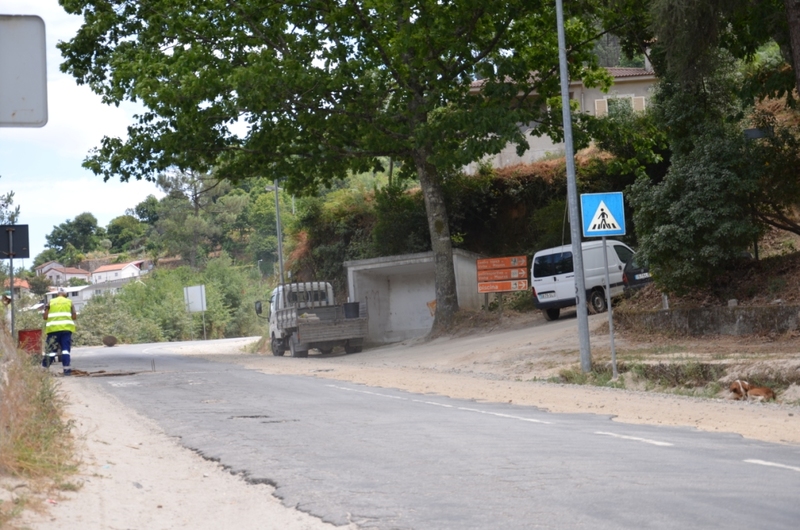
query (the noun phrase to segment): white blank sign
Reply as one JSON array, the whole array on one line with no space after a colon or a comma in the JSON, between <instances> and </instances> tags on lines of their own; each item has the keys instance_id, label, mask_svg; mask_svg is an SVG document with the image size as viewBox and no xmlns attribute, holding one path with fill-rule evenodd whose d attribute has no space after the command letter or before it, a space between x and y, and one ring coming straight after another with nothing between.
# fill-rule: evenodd
<instances>
[{"instance_id":1,"label":"white blank sign","mask_svg":"<svg viewBox=\"0 0 800 530\"><path fill-rule=\"evenodd\" d=\"M25 15L0 15L0 127L43 127L47 122L47 89L45 28L44 22L39 16Z\"/></svg>"},{"instance_id":2,"label":"white blank sign","mask_svg":"<svg viewBox=\"0 0 800 530\"><path fill-rule=\"evenodd\" d=\"M184 297L186 306L188 312L202 312L206 311L205 285L199 285L198 286L184 287Z\"/></svg>"}]
</instances>

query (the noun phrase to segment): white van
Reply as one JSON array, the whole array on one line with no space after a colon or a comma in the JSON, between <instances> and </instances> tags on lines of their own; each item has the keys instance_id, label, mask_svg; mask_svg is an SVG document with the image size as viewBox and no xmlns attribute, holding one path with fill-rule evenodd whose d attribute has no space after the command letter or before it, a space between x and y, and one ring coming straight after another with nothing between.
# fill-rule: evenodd
<instances>
[{"instance_id":1,"label":"white van","mask_svg":"<svg viewBox=\"0 0 800 530\"><path fill-rule=\"evenodd\" d=\"M539 251L533 256L531 271L531 284L536 308L542 310L546 320L558 319L561 308L575 306L577 297L573 265L572 245L566 245ZM606 311L605 274L602 240L582 242L582 253L584 265L586 296L589 308L594 314ZM606 240L608 267L612 297L622 294L623 290L622 276L625 263L635 252L621 241Z\"/></svg>"}]
</instances>

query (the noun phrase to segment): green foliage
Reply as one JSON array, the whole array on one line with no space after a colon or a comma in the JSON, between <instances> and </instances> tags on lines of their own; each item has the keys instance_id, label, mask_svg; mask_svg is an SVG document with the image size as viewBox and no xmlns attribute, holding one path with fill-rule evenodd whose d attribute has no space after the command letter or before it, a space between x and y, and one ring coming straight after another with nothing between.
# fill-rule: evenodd
<instances>
[{"instance_id":1,"label":"green foliage","mask_svg":"<svg viewBox=\"0 0 800 530\"><path fill-rule=\"evenodd\" d=\"M759 228L752 214L750 199L757 188L757 180L746 172L747 165L742 131L735 127L706 126L703 134L695 137L693 150L685 154L673 156L671 169L662 183L654 184L646 177L640 177L630 191L628 198L635 209L634 220L638 230L639 250L660 286L671 292L682 293L694 286L706 285L750 244L759 233Z\"/></svg>"},{"instance_id":2,"label":"green foliage","mask_svg":"<svg viewBox=\"0 0 800 530\"><path fill-rule=\"evenodd\" d=\"M425 252L430 250L430 239L422 194L418 190L408 191L404 185L394 185L385 187L375 192L375 209L376 221L372 233L372 242L376 256L385 256L419 252Z\"/></svg>"},{"instance_id":3,"label":"green foliage","mask_svg":"<svg viewBox=\"0 0 800 530\"><path fill-rule=\"evenodd\" d=\"M719 66L720 51L737 59L750 62L757 58L762 46L773 42L784 48L785 52L778 68L757 68L750 70L743 97L751 102L754 97L775 96L792 98L792 89L797 87L796 78L783 66L791 56L800 57L800 50L792 49L795 45L789 38L789 32L800 30L787 14L798 7L778 0L772 0L753 2L749 0L730 0L718 2L707 2L695 0L650 0L652 26L656 37L661 73L693 85L701 85ZM772 64L778 67L777 60Z\"/></svg>"},{"instance_id":4,"label":"green foliage","mask_svg":"<svg viewBox=\"0 0 800 530\"><path fill-rule=\"evenodd\" d=\"M10 191L5 194L0 196L0 224L15 224L19 218L20 210L19 206L14 207L14 191Z\"/></svg>"},{"instance_id":5,"label":"green foliage","mask_svg":"<svg viewBox=\"0 0 800 530\"><path fill-rule=\"evenodd\" d=\"M203 323L205 322L205 337L217 338L258 335L262 330L252 308L255 300L265 298L260 288L257 272L250 267L235 266L225 253L221 257L210 260L202 272L184 266L173 270L155 270L142 278L124 286L118 295L93 297L81 312L74 337L77 345L100 345L103 335L113 335L123 342L133 343L201 339L204 335ZM187 314L184 301L184 286L205 285L207 310L204 316L199 313Z\"/></svg>"},{"instance_id":6,"label":"green foliage","mask_svg":"<svg viewBox=\"0 0 800 530\"><path fill-rule=\"evenodd\" d=\"M341 189L328 194L322 199L306 198L299 209L294 231L297 246L293 268L302 275L331 281L337 293L345 292L345 272L342 265L343 261L373 257L372 230L375 220L372 202L364 190L352 189Z\"/></svg>"},{"instance_id":7,"label":"green foliage","mask_svg":"<svg viewBox=\"0 0 800 530\"><path fill-rule=\"evenodd\" d=\"M133 216L128 214L114 218L110 221L106 229L107 235L110 240L112 245L110 250L117 252L127 251L142 245L145 232L145 225Z\"/></svg>"},{"instance_id":8,"label":"green foliage","mask_svg":"<svg viewBox=\"0 0 800 530\"><path fill-rule=\"evenodd\" d=\"M76 332L72 335L75 346L96 345L102 344L102 338L106 335L115 336L121 343L155 342L165 340L157 323L147 319L141 319L132 313L121 296L105 295L94 296L83 308L76 323Z\"/></svg>"},{"instance_id":9,"label":"green foliage","mask_svg":"<svg viewBox=\"0 0 800 530\"><path fill-rule=\"evenodd\" d=\"M80 260L78 256L97 249L99 242L105 235L104 229L98 227L97 220L93 214L86 212L55 227L51 233L46 236L46 247L56 250L60 259L72 264Z\"/></svg>"},{"instance_id":10,"label":"green foliage","mask_svg":"<svg viewBox=\"0 0 800 530\"><path fill-rule=\"evenodd\" d=\"M46 276L42 275L32 275L28 280L29 286L32 293L38 296L44 296L48 291L50 287L50 280Z\"/></svg>"},{"instance_id":11,"label":"green foliage","mask_svg":"<svg viewBox=\"0 0 800 530\"><path fill-rule=\"evenodd\" d=\"M33 268L37 267L45 263L52 261L58 261L59 257L59 254L57 250L52 248L46 248L39 254L34 258Z\"/></svg>"}]
</instances>

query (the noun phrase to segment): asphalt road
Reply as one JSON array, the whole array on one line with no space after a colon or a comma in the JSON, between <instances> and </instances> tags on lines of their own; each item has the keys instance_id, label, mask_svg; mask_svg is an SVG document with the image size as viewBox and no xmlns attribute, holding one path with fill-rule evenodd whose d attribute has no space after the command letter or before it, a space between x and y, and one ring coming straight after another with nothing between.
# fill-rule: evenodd
<instances>
[{"instance_id":1,"label":"asphalt road","mask_svg":"<svg viewBox=\"0 0 800 530\"><path fill-rule=\"evenodd\" d=\"M561 415L519 405L482 403L306 377L262 374L236 365L167 353L168 344L76 350L76 367L89 371L138 372L133 375L88 379L85 383L101 385L140 413L154 419L170 435L179 437L183 445L255 481L273 484L284 503L334 524L356 523L360 528L435 530L565 528L619 529L624 528L747 528L796 529L800 524L800 447L759 442L728 434L712 434L689 429L620 424L600 415Z\"/></svg>"}]
</instances>

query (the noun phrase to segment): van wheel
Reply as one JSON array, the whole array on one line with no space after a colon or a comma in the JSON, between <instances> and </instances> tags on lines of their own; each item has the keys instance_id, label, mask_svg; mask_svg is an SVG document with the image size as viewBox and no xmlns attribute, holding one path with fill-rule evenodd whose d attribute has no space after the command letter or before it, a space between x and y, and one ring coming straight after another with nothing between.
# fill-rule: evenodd
<instances>
[{"instance_id":1,"label":"van wheel","mask_svg":"<svg viewBox=\"0 0 800 530\"><path fill-rule=\"evenodd\" d=\"M285 352L283 340L273 336L271 340L271 346L272 352L274 356L283 356Z\"/></svg>"},{"instance_id":2,"label":"van wheel","mask_svg":"<svg viewBox=\"0 0 800 530\"><path fill-rule=\"evenodd\" d=\"M591 292L589 298L589 308L593 314L598 314L603 312L607 310L607 307L604 290L600 289L596 289Z\"/></svg>"},{"instance_id":3,"label":"van wheel","mask_svg":"<svg viewBox=\"0 0 800 530\"><path fill-rule=\"evenodd\" d=\"M560 315L560 309L556 308L554 309L550 309L542 310L543 315L546 321L553 321L558 319Z\"/></svg>"}]
</instances>

